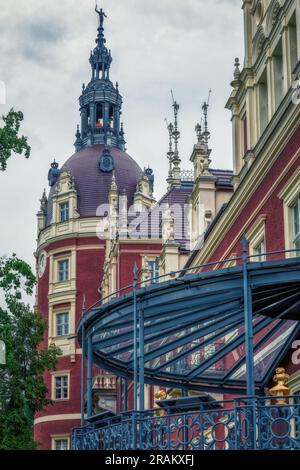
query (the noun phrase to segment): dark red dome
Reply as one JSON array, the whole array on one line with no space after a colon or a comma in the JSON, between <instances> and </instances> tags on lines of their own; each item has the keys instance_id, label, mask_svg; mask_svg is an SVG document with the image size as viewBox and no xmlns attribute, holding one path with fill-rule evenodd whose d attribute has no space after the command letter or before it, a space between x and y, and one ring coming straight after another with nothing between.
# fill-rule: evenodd
<instances>
[{"instance_id":1,"label":"dark red dome","mask_svg":"<svg viewBox=\"0 0 300 470\"><path fill-rule=\"evenodd\" d=\"M108 194L111 186L112 178L112 172L106 173L99 170L99 161L105 146L99 144L92 147L85 148L76 153L68 159L61 169L61 171L66 170L75 178L75 185L78 195L78 210L81 217L95 217L97 209L99 205L108 203ZM109 147L110 154L112 155L114 162L114 171L119 192L122 193L125 191L128 199L128 205L132 204L138 181L142 173L142 171L138 164L126 153L114 147ZM47 211L47 222L49 225L52 215L52 210L51 197L55 191L55 186L50 189L49 201Z\"/></svg>"}]
</instances>

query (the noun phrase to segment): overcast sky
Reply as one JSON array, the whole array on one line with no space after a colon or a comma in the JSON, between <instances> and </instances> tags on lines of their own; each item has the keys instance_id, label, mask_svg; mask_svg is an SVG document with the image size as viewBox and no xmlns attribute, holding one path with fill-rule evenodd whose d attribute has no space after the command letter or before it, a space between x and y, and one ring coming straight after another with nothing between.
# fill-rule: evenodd
<instances>
[{"instance_id":1,"label":"overcast sky","mask_svg":"<svg viewBox=\"0 0 300 470\"><path fill-rule=\"evenodd\" d=\"M196 139L194 128L201 115L201 106L211 88L210 126L213 168L232 168L230 114L224 107L231 90L234 57L243 57L243 19L240 0L102 0L101 5L109 18L104 22L108 48L112 50L113 61L110 78L117 80L124 99L123 116L128 152L142 166L150 165L154 170L156 178L156 197L162 195L166 187L168 138L164 118L172 119L171 88L181 107L179 118L181 135L180 148L183 168L190 168L189 158ZM0 27L0 80L5 82L7 94L6 105L0 105L1 115L13 107L24 112L25 118L22 130L28 137L33 150L29 161L18 156L9 161L7 171L0 174L0 255L14 252L32 265L36 239L36 217L43 188L48 186L47 175L50 163L54 158L62 164L73 152L74 134L79 121L78 100L83 82L88 83L90 76L89 54L95 43L97 24L94 0L29 0L7 1L1 0Z\"/></svg>"}]
</instances>

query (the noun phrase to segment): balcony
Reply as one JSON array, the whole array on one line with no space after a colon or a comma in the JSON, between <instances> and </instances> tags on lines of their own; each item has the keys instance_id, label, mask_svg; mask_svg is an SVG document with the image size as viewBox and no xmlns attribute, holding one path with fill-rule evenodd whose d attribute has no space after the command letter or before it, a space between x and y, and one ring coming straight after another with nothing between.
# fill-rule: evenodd
<instances>
[{"instance_id":1,"label":"balcony","mask_svg":"<svg viewBox=\"0 0 300 470\"><path fill-rule=\"evenodd\" d=\"M159 409L157 408L143 412L126 412L112 418L108 418L83 428L77 428L73 430L72 441L72 449L77 450L132 450L136 449L153 451L168 450L273 450L300 449L300 401L298 396L279 398L266 397L244 398L214 402L214 406L196 411L186 411L178 412L178 408Z\"/></svg>"}]
</instances>

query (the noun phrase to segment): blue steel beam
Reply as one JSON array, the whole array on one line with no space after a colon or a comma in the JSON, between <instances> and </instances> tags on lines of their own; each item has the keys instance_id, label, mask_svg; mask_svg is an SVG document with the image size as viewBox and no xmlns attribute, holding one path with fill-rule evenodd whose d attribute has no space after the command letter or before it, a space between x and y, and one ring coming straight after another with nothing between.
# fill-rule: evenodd
<instances>
[{"instance_id":1,"label":"blue steel beam","mask_svg":"<svg viewBox=\"0 0 300 470\"><path fill-rule=\"evenodd\" d=\"M233 329L238 328L242 325L244 319L240 319L240 320L233 324L229 327L221 331L216 333L212 338L207 339L201 343L196 345L189 349L188 353L184 352L177 354L173 359L169 360L165 363L154 369L156 371L154 372L159 372L164 369L168 366L177 361L184 358L189 355L210 344L214 341L225 335L230 333Z\"/></svg>"},{"instance_id":2,"label":"blue steel beam","mask_svg":"<svg viewBox=\"0 0 300 470\"><path fill-rule=\"evenodd\" d=\"M194 340L204 335L205 334L209 334L215 331L217 326L218 329L221 328L222 320L228 325L238 318L242 317L241 311L237 309L237 311L230 314L226 314L220 315L216 321L210 322L208 326L194 331L188 335L185 334L185 338L181 339L177 338L179 342L175 345L177 347ZM145 345L148 346L155 342L160 340L166 338L166 332L145 339ZM105 355L110 358L132 349L132 344L130 344L125 347L121 348ZM174 327L168 331L169 337L173 333L178 335L178 329ZM151 353L147 353L146 358L145 356L146 361L152 359L148 359ZM182 340L183 344L179 344ZM168 348L168 345L163 346ZM166 352L170 352L167 349ZM156 346L156 350L158 349ZM205 332L208 331L208 333Z\"/></svg>"},{"instance_id":3,"label":"blue steel beam","mask_svg":"<svg viewBox=\"0 0 300 470\"><path fill-rule=\"evenodd\" d=\"M142 300L146 299L147 307L145 311L145 315L150 323L154 320L154 315L159 315L158 311L160 307L169 312L173 308L177 308L178 315L181 315L180 308L184 315L184 301L189 292L194 298L199 290L207 293L201 298L212 299L214 294L221 295L222 289L222 282L228 282L228 276L232 275L235 279L231 283L231 287L241 283L241 267L233 269L229 268L221 271L198 274L181 278L180 282L170 281L161 286L152 286L146 289L139 289L136 296ZM291 287L300 282L300 259L295 260L286 260L278 262L252 263L248 265L249 282L253 290L254 306L254 315L261 307L262 292L266 292L265 302L275 299L275 292L278 291L278 301L274 303L273 307L281 311L275 312L278 316L295 310L295 298L289 298ZM120 321L127 316L132 302L132 294L127 294L122 298L117 299L87 314L86 328L89 335L94 328L104 327L110 323ZM127 370L128 365L115 360L111 361L104 355L99 359L94 348L94 359L113 368L125 377L131 377L131 372ZM186 378L179 375L169 375L162 371L158 372L167 384L178 380L177 384L187 385ZM225 388L217 376L214 380L217 385L216 389L230 389L230 383L233 387L242 386L243 380L239 383L230 378ZM212 389L213 385L205 385L205 377L188 378L193 387L198 380L198 386ZM155 377L152 370L145 368L146 379L157 383L161 377ZM186 326L178 322L178 334L183 331ZM281 357L285 348L280 348L276 361ZM162 321L168 321L167 314L161 313ZM176 334L176 320L170 330ZM235 349L234 345L230 343L229 351ZM214 362L218 361L219 356L215 353ZM83 324L81 320L79 328L79 336ZM205 282L205 286L201 289L201 283ZM282 301L280 297L279 289L282 294ZM149 334L145 339L150 341ZM151 329L147 322L145 326ZM256 324L254 332L258 331ZM201 308L201 303L196 306Z\"/></svg>"},{"instance_id":4,"label":"blue steel beam","mask_svg":"<svg viewBox=\"0 0 300 470\"><path fill-rule=\"evenodd\" d=\"M254 353L273 336L282 326L284 322L285 321L281 321L271 328L254 346ZM245 362L245 355L243 355L234 365L230 371L225 375L224 380L223 378L225 384L230 378Z\"/></svg>"},{"instance_id":5,"label":"blue steel beam","mask_svg":"<svg viewBox=\"0 0 300 470\"><path fill-rule=\"evenodd\" d=\"M268 282L264 281L259 283L255 281L255 273L258 279L259 277L259 269L263 272L262 265L266 274L270 274L270 269L272 271L271 275L275 277L276 271L280 271L280 277L276 280L282 282L300 281L299 264L300 266L300 258L288 259L279 261L266 262L257 264L252 262L250 265L249 272L251 276L251 284L254 289L256 287L255 282L260 288L265 284L266 286L274 283L272 279ZM101 315L102 319L101 323L103 326L104 322L111 321L111 318L103 320L102 312L108 313L109 310L116 308L120 305L124 305L124 302L130 304L132 301L132 294L127 294L119 298L114 299L108 304L93 310L91 315L88 313L88 323L92 322L95 316ZM214 278L216 283L222 278L222 270L218 271L209 271L204 273L202 272L195 275L182 277L182 283L186 282L191 283L194 281L201 282L204 278L209 278L210 284ZM169 290L176 289L176 281L169 281L160 285L150 286L147 290L148 297L153 295L160 295L161 292ZM241 274L241 267L226 268L226 276ZM145 289L140 289L141 294L145 295ZM181 285L179 283L177 287L179 289ZM81 323L80 321L79 330L81 327Z\"/></svg>"},{"instance_id":6,"label":"blue steel beam","mask_svg":"<svg viewBox=\"0 0 300 470\"><path fill-rule=\"evenodd\" d=\"M164 317L168 318L168 314L170 314L170 318L174 318L176 314L176 309L178 309L178 317L184 316L184 312L188 313L191 307L194 311L195 307L201 311L210 308L223 305L227 301L237 301L237 299L242 299L242 288L233 290L232 289L225 291L221 291L221 293L216 292L208 297L206 296L199 297L199 292L195 289L195 295L189 294L189 297L183 296L181 300L181 303L177 302L172 303L170 299L164 303L161 297L160 304L151 308L150 313L147 313L148 310L145 306L144 311L145 321L161 320ZM94 332L100 331L103 332L120 327L132 326L132 312L129 304L126 311L124 309L118 319L106 324L106 327L100 321L99 326L95 328ZM144 297L140 295L143 300L144 305ZM130 319L130 322L125 320Z\"/></svg>"},{"instance_id":7,"label":"blue steel beam","mask_svg":"<svg viewBox=\"0 0 300 470\"><path fill-rule=\"evenodd\" d=\"M199 301L199 295L196 291L195 294L187 298L182 300L185 312L189 313L191 309L199 308L199 312L205 309L224 305L225 302L235 301L240 298L242 298L242 292L240 288L239 290L232 290L216 294L209 300L206 298L201 301L200 306L198 305ZM167 319L169 317L174 318L175 315L179 317L183 315L182 310L183 310L182 305L168 303L168 304L157 306L157 309L151 309L150 313L144 316L146 322L149 321L161 320L162 317ZM103 333L120 328L132 327L132 315L128 308L122 317L109 323L107 326L100 326L93 331L97 332L99 330ZM177 314L176 307L179 309Z\"/></svg>"},{"instance_id":8,"label":"blue steel beam","mask_svg":"<svg viewBox=\"0 0 300 470\"><path fill-rule=\"evenodd\" d=\"M234 310L237 311L237 308L242 306L239 301L235 301L228 304L223 305L216 308L206 309L202 310L203 313L199 312L198 306L194 308L191 313L183 314L179 318L177 317L163 321L152 324L145 326L145 335L152 334L156 332L162 331L163 329L167 330L175 326L185 329L198 323L199 322L206 321L215 316L219 314ZM117 336L119 337L114 336L106 339L101 339L98 341L94 341L94 346L97 347L98 343L101 344L101 349L106 348L115 344L120 344L121 341L126 341L133 337L131 331L129 331L121 334Z\"/></svg>"},{"instance_id":9,"label":"blue steel beam","mask_svg":"<svg viewBox=\"0 0 300 470\"><path fill-rule=\"evenodd\" d=\"M240 311L236 314L232 314L228 315L214 323L214 324L200 330L191 333L186 335L182 338L175 338L171 343L167 344L162 344L162 346L155 348L155 350L145 354L145 362L149 361L165 354L171 351L188 344L197 339L210 334L226 326L231 325L227 330L232 330L236 325L240 323L242 317ZM210 338L202 343L200 343L198 347L199 349L204 346L204 343L208 345L211 341L210 342ZM129 367L133 364L129 363ZM221 334L223 337L223 330ZM190 351L186 354L189 355Z\"/></svg>"},{"instance_id":10,"label":"blue steel beam","mask_svg":"<svg viewBox=\"0 0 300 470\"><path fill-rule=\"evenodd\" d=\"M192 313L187 315L188 319L185 323L181 323L175 319L166 322L156 323L152 325L145 326L147 343L152 341L156 338L163 337L170 332L183 330L196 325L199 323L204 323L209 321L213 322L216 318L221 318L231 312L237 312L241 310L240 308L239 302L235 303L232 303L229 307L223 305L218 317L217 317L218 309L212 310L211 316L206 317L206 312L202 315L197 315L197 308ZM119 345L121 340L125 342L131 339L130 332L122 333L118 333L116 330L111 333L113 335L106 339L99 338L98 334L93 342L96 348L99 344L103 350L115 345ZM157 332L162 332L158 334Z\"/></svg>"},{"instance_id":11,"label":"blue steel beam","mask_svg":"<svg viewBox=\"0 0 300 470\"><path fill-rule=\"evenodd\" d=\"M201 365L196 367L191 373L186 376L189 381L198 375L201 374L208 368L217 362L239 346L244 342L243 336L242 336L230 342L211 357L204 361ZM256 333L269 324L274 320L268 318L262 320L254 326L254 332Z\"/></svg>"}]
</instances>

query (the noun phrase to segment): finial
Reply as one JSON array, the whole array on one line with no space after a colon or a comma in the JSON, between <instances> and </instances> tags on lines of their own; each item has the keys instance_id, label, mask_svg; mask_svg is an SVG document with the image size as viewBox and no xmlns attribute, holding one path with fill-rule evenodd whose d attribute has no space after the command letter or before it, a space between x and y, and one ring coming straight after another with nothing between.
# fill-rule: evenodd
<instances>
[{"instance_id":1,"label":"finial","mask_svg":"<svg viewBox=\"0 0 300 470\"><path fill-rule=\"evenodd\" d=\"M288 396L290 393L289 387L287 386L289 377L284 368L280 367L276 368L276 372L274 377L273 380L276 384L274 387L269 390L270 395L278 398L276 399L276 403L282 405L289 403L287 399L282 397Z\"/></svg>"},{"instance_id":2,"label":"finial","mask_svg":"<svg viewBox=\"0 0 300 470\"><path fill-rule=\"evenodd\" d=\"M56 161L55 158L54 160L51 164L51 166L48 173L48 178L49 186L51 186L51 187L55 185L58 179L60 171L58 170L59 165Z\"/></svg>"},{"instance_id":3,"label":"finial","mask_svg":"<svg viewBox=\"0 0 300 470\"><path fill-rule=\"evenodd\" d=\"M174 126L172 134L172 136L174 140L174 153L172 162L173 164L172 176L173 176L176 184L180 184L180 165L181 161L179 155L178 143L180 136L180 132L178 129L178 113L180 108L179 104L175 101L173 93L171 89L171 94L173 102L172 106L174 111Z\"/></svg>"},{"instance_id":4,"label":"finial","mask_svg":"<svg viewBox=\"0 0 300 470\"><path fill-rule=\"evenodd\" d=\"M173 129L174 131L173 125L171 122L169 125L167 118L165 118L165 120L167 128L169 135L169 149L167 153L167 157L169 161L169 168L168 175L168 179L171 179L172 177L172 162L174 154L173 147Z\"/></svg>"},{"instance_id":5,"label":"finial","mask_svg":"<svg viewBox=\"0 0 300 470\"><path fill-rule=\"evenodd\" d=\"M95 11L99 16L100 28L103 28L104 18L104 17L107 18L107 16L103 10L102 7L99 11L98 9L98 5L96 0Z\"/></svg>"},{"instance_id":6,"label":"finial","mask_svg":"<svg viewBox=\"0 0 300 470\"><path fill-rule=\"evenodd\" d=\"M40 207L41 211L45 214L46 212L48 200L46 194L46 189L44 189L41 200L40 199L41 204Z\"/></svg>"},{"instance_id":7,"label":"finial","mask_svg":"<svg viewBox=\"0 0 300 470\"><path fill-rule=\"evenodd\" d=\"M202 128L201 124L197 123L196 127L195 128L195 132L196 130L198 144L200 144L202 141L203 134L202 133Z\"/></svg>"},{"instance_id":8,"label":"finial","mask_svg":"<svg viewBox=\"0 0 300 470\"><path fill-rule=\"evenodd\" d=\"M56 169L57 169L59 165L56 161L55 158L51 164L51 168Z\"/></svg>"},{"instance_id":9,"label":"finial","mask_svg":"<svg viewBox=\"0 0 300 470\"><path fill-rule=\"evenodd\" d=\"M239 69L240 65L239 58L235 58L235 65L234 63L235 68L234 73L234 77L235 79L239 79L240 73L240 67Z\"/></svg>"},{"instance_id":10,"label":"finial","mask_svg":"<svg viewBox=\"0 0 300 470\"><path fill-rule=\"evenodd\" d=\"M81 137L81 133L79 127L79 125L77 125L77 130L75 135L76 139L74 145L76 152L77 152L82 149L83 142Z\"/></svg>"},{"instance_id":11,"label":"finial","mask_svg":"<svg viewBox=\"0 0 300 470\"><path fill-rule=\"evenodd\" d=\"M110 191L117 191L118 189L117 183L116 180L115 171L113 171L112 177L111 188L110 186Z\"/></svg>"},{"instance_id":12,"label":"finial","mask_svg":"<svg viewBox=\"0 0 300 470\"><path fill-rule=\"evenodd\" d=\"M204 102L202 108L204 115L204 131L203 136L205 144L208 148L208 142L210 138L210 133L208 129L208 111L211 93L211 90L209 90L208 100Z\"/></svg>"},{"instance_id":13,"label":"finial","mask_svg":"<svg viewBox=\"0 0 300 470\"><path fill-rule=\"evenodd\" d=\"M239 58L235 58L234 69L234 78L232 82L231 81L231 85L234 89L238 89L241 82L240 81L240 73L241 75L240 69L240 65Z\"/></svg>"}]
</instances>

